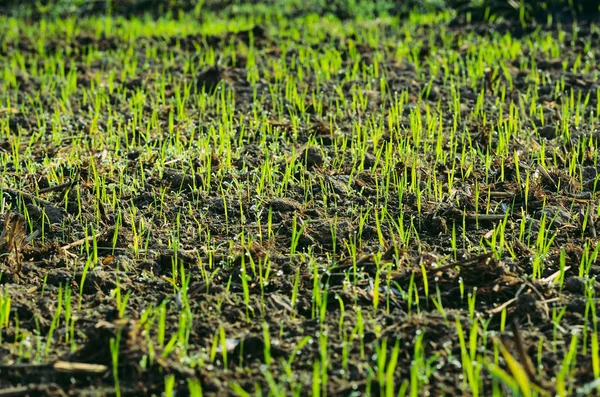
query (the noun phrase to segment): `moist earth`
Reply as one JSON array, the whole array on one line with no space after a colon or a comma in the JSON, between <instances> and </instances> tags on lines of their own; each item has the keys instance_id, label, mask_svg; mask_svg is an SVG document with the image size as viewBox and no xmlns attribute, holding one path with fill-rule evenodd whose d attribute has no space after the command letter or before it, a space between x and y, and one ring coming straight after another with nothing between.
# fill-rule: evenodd
<instances>
[{"instance_id":1,"label":"moist earth","mask_svg":"<svg viewBox=\"0 0 600 397\"><path fill-rule=\"evenodd\" d=\"M599 264L597 250L600 130L587 116L598 108L598 72L582 66L595 61L600 45L598 26L588 23L524 27L517 22L452 24L448 19L437 25L414 18L393 23L385 20L357 23L357 29L312 31L310 21L298 22L299 35L279 36L281 20L218 33L143 34L133 40L123 35L80 32L68 37L59 31L45 35L42 48L25 32L2 42L0 58L5 66L20 53L14 79L1 80L2 234L0 241L0 289L4 302L10 297L10 320L0 328L0 389L24 395L115 394L115 366L121 395L160 394L170 387L187 395L189 379L197 379L206 395L239 395L231 388L234 383L250 393L314 393L314 377L323 381L316 387L330 395L375 395L416 382L422 395L467 394L458 327L480 336L472 354L492 359L494 342L500 340L528 371L532 382L552 394L573 334L596 332L590 306L597 306ZM294 65L308 49L313 54L332 52L341 72L318 77L308 62L296 96L286 94L283 76L296 70L278 71L279 64ZM486 63L477 80L464 80L466 60L479 55L491 41L516 40L522 47L501 66ZM573 391L594 379L589 354L579 349L567 382ZM435 156L437 150L460 154L463 144L493 154L508 144L507 155L465 159ZM416 142L415 125L431 126L430 117L438 117L439 141ZM42 73L45 59L59 54L64 62L54 84ZM538 34L559 42L560 56L552 58L534 46ZM519 129L507 144L499 133L499 118L518 118ZM583 122L573 125L563 109L568 101L580 101ZM380 370L398 348L392 386ZM414 44L412 54L398 55L399 44L409 33ZM494 388L491 373L481 368L480 380L487 395ZM432 70L444 53L457 59L442 72ZM134 74L122 73L125 56L138 62ZM546 153L545 168L531 158L532 151ZM393 109L393 96L405 95L402 109ZM401 157L394 167L383 174L385 160ZM435 196L427 182L435 180L443 194ZM101 88L105 94L97 104L89 99ZM376 66L386 82L369 77ZM380 41L360 35L377 30ZM129 21L115 20L116 29L125 29ZM403 194L398 194L400 181L409 181ZM230 120L222 119L222 106L228 107ZM532 101L545 113L529 112ZM197 54L213 53L212 64ZM359 72L350 80L347 71L357 67ZM59 98L70 84L68 100ZM108 132L118 127L124 137Z\"/></svg>"}]
</instances>

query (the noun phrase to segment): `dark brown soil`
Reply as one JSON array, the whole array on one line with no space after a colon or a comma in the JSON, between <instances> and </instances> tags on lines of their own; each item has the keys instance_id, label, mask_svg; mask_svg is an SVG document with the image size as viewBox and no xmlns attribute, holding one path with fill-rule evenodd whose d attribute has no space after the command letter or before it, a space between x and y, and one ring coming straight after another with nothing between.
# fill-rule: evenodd
<instances>
[{"instance_id":1,"label":"dark brown soil","mask_svg":"<svg viewBox=\"0 0 600 397\"><path fill-rule=\"evenodd\" d=\"M422 333L426 359L437 356L429 381L421 386L423 395L464 394L455 318L470 330L468 295L476 291L475 312L490 331L504 337L515 357L523 350L537 365L540 340L542 369L536 368L537 383L554 393L552 381L560 369L572 333L591 321L585 288L600 292L600 261L593 262L585 279L578 274L581 259L596 247L600 223L595 213L590 214L582 231L583 207L598 200L598 161L589 150L582 151L578 181L565 171L571 147L582 140L598 147L600 130L583 125L572 132L573 142L565 142L555 132L561 121L560 97L554 96L554 86L540 86L539 101L546 103L548 125L538 126L534 118L525 118L525 127L559 162L537 180L527 195L519 188L515 168L506 163L503 182L486 181L484 164L475 164L469 176L456 181L455 197L419 203L413 194L381 196L378 155L370 146L364 159L347 157L340 167L333 144L351 135L353 118L382 114L379 91L373 88L365 112L341 116L332 130L327 117L336 111L327 99L323 110L314 109L306 97L306 117L295 134L289 115L299 111L293 104L253 103L253 96L269 98L269 80L250 84L244 59L220 59L217 66L201 68L192 76L179 63L169 66L148 58L148 70L132 80L116 81L117 91L108 99L118 118L131 118L129 102L136 91L158 96L161 74L171 75L165 94L173 98L175 84L191 84L193 95L214 94L224 90L235 95L234 118L239 129L231 163L211 152L181 161L169 156L162 174L147 172L143 183L123 189L118 186L140 180L140 169L151 170L163 144L170 139L167 132L133 133L138 148L109 154L92 142L90 110L81 93L97 73L105 75L112 67L109 54L129 46L143 59L148 44L186 60L194 56L197 44L218 51L231 42L247 44L251 39L265 60L287 56L265 26L224 37L205 36L157 37L126 43L117 38L81 35L68 44L60 37L51 40L46 53L73 46L64 63L76 69L78 91L71 100L73 114L65 116L63 140L43 139L34 142L32 161L42 165L44 158L57 159L66 184L51 186L46 167L31 172L10 161L2 171L2 204L13 208L14 215L4 214L5 231L0 243L0 292L12 298L10 327L1 329L0 362L0 393L16 395L78 395L115 393L109 342L120 334L118 371L122 395L147 395L164 393L166 377L172 375L179 394L187 394L187 379L199 379L205 395L235 395L228 387L234 381L247 391L270 390L264 374L267 367L282 385L299 384L302 396L311 394L314 363L323 359L319 342L325 332L328 340L326 392L330 395L380 394L386 387L377 379L377 350L385 338L389 355L397 340L401 347L396 374L397 386L409 379L416 338ZM381 51L390 89L410 92L402 123L408 128L410 109L452 101L450 88L439 81L427 92L428 74L417 74L409 62L395 63L393 44L359 48L366 65ZM599 49L598 31L583 23L573 44L564 47L561 60L534 58L540 73L564 81L564 96L590 94L588 109L597 109L598 73L562 72L562 61L572 62L584 51L578 40L592 39L594 55ZM18 106L1 114L0 155L10 155L14 133L26 138L39 131L35 113L18 110L28 96L40 96L51 115L56 100L40 91L47 84L32 76L19 78ZM277 160L283 172L287 163L297 164L283 197L255 196L257 176L266 161L263 147L277 144L283 154ZM518 241L520 218L526 216L532 241L536 239L542 217L555 220L547 227L549 237L556 233L541 279L531 280L533 251ZM462 129L482 148L499 145L493 129L467 117L482 87L461 86ZM176 333L186 306L194 322L172 354L163 357L156 323L144 318L144 311L165 306L167 342ZM501 207L510 212L505 238L516 254L499 257L476 249L502 221ZM50 350L44 351L61 295L68 289L76 321L71 343L63 320L54 331ZM403 227L419 235L404 246L393 239L398 233L388 221L377 231L375 212L385 205L392 219L403 215ZM261 288L259 280L248 276L249 299L246 303L241 267L267 259L270 263L270 281ZM511 70L515 90L507 94L506 104L528 93L530 72L516 60ZM579 387L593 380L589 357L580 352L569 382ZM393 179L406 172L423 181L433 173L446 182L451 162L436 169L406 165ZM262 137L247 121L255 106L269 116L274 136ZM474 183L483 185L479 208L489 201L499 212L475 221ZM436 33L422 27L421 63L435 56ZM37 47L23 39L0 48L2 57L20 50L26 63ZM568 268L562 292L543 279L557 272L563 247ZM173 268L189 276L188 300L184 302L172 285ZM449 26L455 36L473 32L484 37L494 34L493 25ZM197 116L201 135L221 123L210 110ZM67 166L62 155L80 144L89 152L74 166ZM97 199L93 170L106 175L107 201ZM322 323L314 296L314 287L326 289L326 314ZM88 247L97 244L98 259L82 283ZM207 361L221 326L226 336L226 355L219 344L214 362ZM84 64L86 47L105 51L107 60ZM310 44L318 50L334 46L345 52L346 43L332 39ZM115 294L117 287L130 296L122 319ZM486 94L484 107L490 118L497 116L496 97ZM409 307L405 293L414 282L418 293L418 306ZM103 132L110 126L108 112L103 109L94 127ZM289 255L294 221L301 231L295 255ZM333 78L321 86L324 98L337 98ZM201 171L209 165L231 189L227 190ZM380 305L374 310L374 278L386 279L379 291ZM61 369L64 362L106 366L110 370L98 372L95 366ZM514 140L510 150L532 151L535 144ZM364 327L347 346L344 340L360 322L364 318ZM177 223L180 227L178 251L169 244ZM157 111L162 124L168 125L170 108ZM484 390L491 391L491 376L482 370ZM501 304L506 306L506 329L501 332ZM491 340L478 351L491 359ZM502 164L490 164L489 175L499 175ZM348 241L358 241L359 253L348 252ZM139 230L150 230L148 239L134 240ZM359 81L345 84L345 94L351 96L353 84L366 84ZM557 336L568 343L555 348L550 344ZM565 309L558 329L552 316ZM450 243L453 229L459 242L455 250ZM382 139L393 143L396 138L386 130ZM193 139L182 125L182 142ZM179 362L178 355L195 358L196 362ZM317 274L307 258L319 261ZM273 225L270 236L265 230L269 217ZM306 336L310 339L299 351L295 349ZM285 365L293 354L295 358L288 373ZM271 342L265 341L264 326L268 326ZM146 106L143 117L151 117L153 109ZM298 277L296 304L291 298ZM241 233L253 243L242 246ZM444 308L445 317L436 309L435 300ZM284 182L280 172L272 188ZM311 89L317 83L310 79L303 83ZM563 26L568 42L571 26ZM370 212L363 226L359 217ZM389 270L378 272L378 267L388 264ZM0 81L0 90L13 90ZM30 222L19 221L27 212ZM117 165L120 174L107 170Z\"/></svg>"}]
</instances>

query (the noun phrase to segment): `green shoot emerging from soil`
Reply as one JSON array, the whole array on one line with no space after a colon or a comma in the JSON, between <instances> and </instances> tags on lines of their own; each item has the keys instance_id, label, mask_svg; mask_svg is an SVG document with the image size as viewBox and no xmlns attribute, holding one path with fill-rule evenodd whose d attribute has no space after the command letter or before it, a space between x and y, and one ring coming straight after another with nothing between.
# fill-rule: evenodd
<instances>
[{"instance_id":1,"label":"green shoot emerging from soil","mask_svg":"<svg viewBox=\"0 0 600 397\"><path fill-rule=\"evenodd\" d=\"M325 15L310 11L289 17L299 1L272 5L239 5L220 12L198 4L187 12L126 18L108 8L107 16L0 16L0 293L0 393L20 385L24 367L30 384L21 394L56 386L66 393L199 395L485 395L564 396L600 393L600 353L597 321L600 265L600 160L600 85L598 67L600 27L590 22L529 21L536 9L518 1L515 23L488 9L483 15L442 10L391 15L372 5L361 14L358 6Z\"/></svg>"}]
</instances>

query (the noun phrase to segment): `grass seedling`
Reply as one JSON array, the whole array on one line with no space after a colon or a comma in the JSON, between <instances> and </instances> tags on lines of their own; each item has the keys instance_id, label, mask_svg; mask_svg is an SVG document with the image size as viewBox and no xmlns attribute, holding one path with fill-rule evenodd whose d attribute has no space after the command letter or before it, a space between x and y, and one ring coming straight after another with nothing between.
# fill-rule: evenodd
<instances>
[{"instance_id":1,"label":"grass seedling","mask_svg":"<svg viewBox=\"0 0 600 397\"><path fill-rule=\"evenodd\" d=\"M122 329L120 327L117 332L115 337L110 339L110 348L112 364L112 371L114 383L115 393L117 397L121 397L121 391L118 372L119 364L119 353L121 333Z\"/></svg>"},{"instance_id":2,"label":"grass seedling","mask_svg":"<svg viewBox=\"0 0 600 397\"><path fill-rule=\"evenodd\" d=\"M224 394L250 395L421 394L546 395L537 385L541 378L554 381L556 395L593 393L599 389L600 365L596 319L596 295L591 286L599 257L597 201L600 92L595 92L599 27L585 21L563 23L582 5L556 0L569 11L557 22L551 5L519 0L510 7L473 3L469 13L427 3L422 10L399 14L391 2L358 0L334 5L321 2L307 13L303 7L277 0L272 4L168 4L143 16L121 16L124 5L108 1L101 14L68 16L63 3L50 6L20 4L0 18L0 218L0 269L0 330L6 362L46 364L64 351L89 347L79 316L101 321L96 290L108 293L119 318L137 318L142 330L132 348L141 354L140 373L124 382L122 369L135 354L118 356L120 334L110 342L115 394L150 390L144 380L159 365L178 363L178 374L163 373L164 395L199 395L217 379ZM514 291L533 288L543 296L528 317L529 339L541 329L548 333L527 343L537 348L538 378L524 362L492 336L522 309ZM252 361L232 356L232 341L260 338L264 343ZM53 309L29 322L31 300ZM439 344L428 331L441 325L451 329ZM24 216L23 231L6 222L8 212ZM570 312L580 292L586 308L579 317ZM90 394L85 385L68 385L75 394ZM590 380L575 369L590 362ZM518 20L519 34L503 21ZM59 376L46 379L65 389ZM489 253L487 263L469 260ZM111 387L105 376L96 387ZM27 236L15 247L15 235ZM280 359L280 348L292 355Z\"/></svg>"},{"instance_id":3,"label":"grass seedling","mask_svg":"<svg viewBox=\"0 0 600 397\"><path fill-rule=\"evenodd\" d=\"M0 296L0 344L2 341L2 334L3 328L7 328L9 323L11 305L11 301L10 296L6 295L3 290Z\"/></svg>"}]
</instances>

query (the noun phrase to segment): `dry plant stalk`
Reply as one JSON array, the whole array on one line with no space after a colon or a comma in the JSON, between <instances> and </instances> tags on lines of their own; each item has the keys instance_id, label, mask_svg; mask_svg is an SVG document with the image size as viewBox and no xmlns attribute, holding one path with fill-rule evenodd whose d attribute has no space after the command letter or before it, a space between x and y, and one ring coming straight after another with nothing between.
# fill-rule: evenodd
<instances>
[{"instance_id":1,"label":"dry plant stalk","mask_svg":"<svg viewBox=\"0 0 600 397\"><path fill-rule=\"evenodd\" d=\"M16 273L20 273L21 269L21 255L19 251L23 245L25 237L25 220L22 215L10 212L5 215L4 227L0 236L0 255L9 255L14 254L14 260L16 264Z\"/></svg>"}]
</instances>

